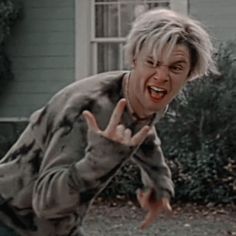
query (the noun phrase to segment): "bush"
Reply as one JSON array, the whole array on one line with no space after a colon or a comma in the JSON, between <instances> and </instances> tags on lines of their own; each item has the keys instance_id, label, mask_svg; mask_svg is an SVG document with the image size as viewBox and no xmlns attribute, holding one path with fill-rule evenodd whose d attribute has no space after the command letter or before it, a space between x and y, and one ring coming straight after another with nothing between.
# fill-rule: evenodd
<instances>
[{"instance_id":1,"label":"bush","mask_svg":"<svg viewBox=\"0 0 236 236\"><path fill-rule=\"evenodd\" d=\"M136 196L136 190L142 186L140 173L138 167L135 165L130 161L126 163L112 180L111 182L106 189L102 192L101 196L105 198L116 198L117 196L121 196L130 199L134 199Z\"/></svg>"},{"instance_id":2,"label":"bush","mask_svg":"<svg viewBox=\"0 0 236 236\"><path fill-rule=\"evenodd\" d=\"M28 122L24 121L14 122L8 121L10 122L0 122L0 131L1 129L0 136L0 159L2 158L11 147L18 138L25 128Z\"/></svg>"},{"instance_id":3,"label":"bush","mask_svg":"<svg viewBox=\"0 0 236 236\"><path fill-rule=\"evenodd\" d=\"M220 46L217 58L218 68L222 75L218 76L210 75L204 78L193 81L186 87L182 94L171 105L166 117L162 119L157 128L162 141L162 147L172 172L176 188L176 201L206 203L210 202L219 203L229 203L236 202L236 159L235 155L236 151L236 77L236 66L234 56L232 53L236 48L236 43L229 42ZM139 173L138 169L129 163L112 182L105 191L103 195L112 197L122 194L129 197L134 197L135 189L141 185Z\"/></svg>"},{"instance_id":4,"label":"bush","mask_svg":"<svg viewBox=\"0 0 236 236\"><path fill-rule=\"evenodd\" d=\"M203 203L211 201L217 203L223 203L236 202L236 160L235 156L236 150L236 119L234 118L236 115L236 66L234 56L231 52L236 49L236 43L230 42L221 46L218 55L218 65L221 75L216 77L212 75L195 81L191 82L184 92L185 98L179 103L174 103L172 108L167 116L161 121L160 130L160 135L163 142L163 148L166 155L172 163L175 183L177 193L176 198L180 200L195 201Z\"/></svg>"},{"instance_id":5,"label":"bush","mask_svg":"<svg viewBox=\"0 0 236 236\"><path fill-rule=\"evenodd\" d=\"M11 32L11 30L13 26L21 16L22 10L21 2L18 0L0 0L0 81L1 83L5 82L10 79L14 77L11 71L11 64L5 50L5 46L7 39Z\"/></svg>"}]
</instances>

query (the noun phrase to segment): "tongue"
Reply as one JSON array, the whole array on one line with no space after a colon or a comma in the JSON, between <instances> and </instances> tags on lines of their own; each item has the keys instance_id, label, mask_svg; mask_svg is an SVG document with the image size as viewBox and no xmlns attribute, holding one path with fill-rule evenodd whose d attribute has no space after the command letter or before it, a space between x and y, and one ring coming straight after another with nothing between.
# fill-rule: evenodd
<instances>
[{"instance_id":1,"label":"tongue","mask_svg":"<svg viewBox=\"0 0 236 236\"><path fill-rule=\"evenodd\" d=\"M156 92L152 90L150 90L150 94L153 99L158 100L162 99L164 95L164 93L160 92Z\"/></svg>"}]
</instances>

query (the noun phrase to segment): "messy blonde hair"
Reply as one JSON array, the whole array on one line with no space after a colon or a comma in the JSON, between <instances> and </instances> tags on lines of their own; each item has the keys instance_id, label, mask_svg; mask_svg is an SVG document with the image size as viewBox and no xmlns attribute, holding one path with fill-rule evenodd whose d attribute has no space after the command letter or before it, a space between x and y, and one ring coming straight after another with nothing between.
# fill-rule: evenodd
<instances>
[{"instance_id":1,"label":"messy blonde hair","mask_svg":"<svg viewBox=\"0 0 236 236\"><path fill-rule=\"evenodd\" d=\"M198 21L194 20L187 16L181 15L171 10L163 9L158 8L148 11L137 18L134 22L131 30L127 38L127 41L125 47L125 55L128 63L131 65L144 46L148 54L153 57L154 62L157 62L161 52L164 47L168 46L167 55L168 56L177 44L182 44L188 47L191 55L191 68L188 79L193 79L205 75L209 72L218 73L213 58L214 49L209 35L203 27Z\"/></svg>"}]
</instances>

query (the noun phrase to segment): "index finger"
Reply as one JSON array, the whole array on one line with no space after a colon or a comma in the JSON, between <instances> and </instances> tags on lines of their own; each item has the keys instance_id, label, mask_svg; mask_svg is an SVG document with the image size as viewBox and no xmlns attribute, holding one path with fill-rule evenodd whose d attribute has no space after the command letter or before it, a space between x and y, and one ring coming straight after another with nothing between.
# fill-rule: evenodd
<instances>
[{"instance_id":1,"label":"index finger","mask_svg":"<svg viewBox=\"0 0 236 236\"><path fill-rule=\"evenodd\" d=\"M170 207L169 200L165 198L158 202L153 204L152 203L150 207L149 205L149 210L145 218L140 227L141 229L145 229L153 223L155 222L155 221L161 213L163 211L171 212L172 210L171 205Z\"/></svg>"},{"instance_id":2,"label":"index finger","mask_svg":"<svg viewBox=\"0 0 236 236\"><path fill-rule=\"evenodd\" d=\"M157 210L150 210L147 214L145 218L140 227L143 230L147 228L149 226L155 222L159 215L160 215L161 211L160 209L155 209Z\"/></svg>"},{"instance_id":3,"label":"index finger","mask_svg":"<svg viewBox=\"0 0 236 236\"><path fill-rule=\"evenodd\" d=\"M126 105L126 99L122 98L122 100L121 98L114 109L109 121L108 125L106 129L106 132L110 132L113 131L120 122Z\"/></svg>"},{"instance_id":4,"label":"index finger","mask_svg":"<svg viewBox=\"0 0 236 236\"><path fill-rule=\"evenodd\" d=\"M94 116L90 111L86 110L82 112L82 114L85 119L89 129L91 129L95 131L95 132L99 132L100 130L95 117Z\"/></svg>"}]
</instances>

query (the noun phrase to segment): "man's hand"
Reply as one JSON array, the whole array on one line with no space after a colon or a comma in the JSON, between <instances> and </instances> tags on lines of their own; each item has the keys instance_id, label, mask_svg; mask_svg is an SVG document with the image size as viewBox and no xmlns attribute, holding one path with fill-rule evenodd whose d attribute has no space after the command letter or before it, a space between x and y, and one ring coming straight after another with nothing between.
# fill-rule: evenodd
<instances>
[{"instance_id":1,"label":"man's hand","mask_svg":"<svg viewBox=\"0 0 236 236\"><path fill-rule=\"evenodd\" d=\"M150 129L150 127L146 125L147 126L142 127L136 134L132 135L132 133L130 129L125 127L121 122L122 116L123 115L126 104L126 100L125 99L121 99L117 104L112 114L108 124L105 130L102 131L99 127L97 123L96 119L92 113L88 111L83 111L83 115L87 123L89 129L91 129L95 132L99 133L105 137L116 142L129 146L136 146L142 143L143 141L146 137Z\"/></svg>"},{"instance_id":2,"label":"man's hand","mask_svg":"<svg viewBox=\"0 0 236 236\"><path fill-rule=\"evenodd\" d=\"M157 218L163 211L170 212L172 211L172 209L169 202L169 199L165 198L160 199L162 200L157 201L155 200L154 191L155 190L151 189L149 190L144 192L140 190L138 190L137 194L137 198L141 207L146 210L148 211L148 212L144 220L141 224L140 227L142 230L147 228L148 227L153 223L154 223Z\"/></svg>"}]
</instances>

